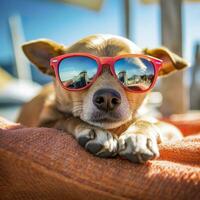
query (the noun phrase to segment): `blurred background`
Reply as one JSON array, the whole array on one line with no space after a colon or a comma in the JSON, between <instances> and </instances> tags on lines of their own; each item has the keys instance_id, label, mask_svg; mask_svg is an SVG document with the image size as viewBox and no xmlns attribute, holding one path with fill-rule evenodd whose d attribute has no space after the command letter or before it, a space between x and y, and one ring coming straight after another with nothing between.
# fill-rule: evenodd
<instances>
[{"instance_id":1,"label":"blurred background","mask_svg":"<svg viewBox=\"0 0 200 200\"><path fill-rule=\"evenodd\" d=\"M183 72L172 75L159 81L153 93L149 96L148 103L148 110L161 116L169 116L173 114L193 113L189 116L199 117L200 103L200 0L140 0L18 0L1 0L0 25L0 115L11 120L15 120L19 112L20 107L26 102L30 100L40 90L41 86L50 81L52 79L42 74L33 66L28 61L23 54L21 48L21 44L27 41L42 38L46 38L54 40L59 43L68 45L88 35L99 33L106 33L120 35L128 38L143 48L154 48L162 45L166 46L176 53L186 58L190 63L190 68Z\"/></svg>"}]
</instances>

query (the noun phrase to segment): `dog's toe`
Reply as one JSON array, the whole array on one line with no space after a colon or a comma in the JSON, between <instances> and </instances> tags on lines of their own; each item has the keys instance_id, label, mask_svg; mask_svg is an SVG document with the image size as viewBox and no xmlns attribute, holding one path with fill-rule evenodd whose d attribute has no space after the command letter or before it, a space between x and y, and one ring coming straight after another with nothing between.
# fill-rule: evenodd
<instances>
[{"instance_id":1,"label":"dog's toe","mask_svg":"<svg viewBox=\"0 0 200 200\"><path fill-rule=\"evenodd\" d=\"M89 141L86 145L85 147L90 153L95 154L100 151L101 151L101 150L103 147L103 145L99 143L98 143L95 141Z\"/></svg>"},{"instance_id":2,"label":"dog's toe","mask_svg":"<svg viewBox=\"0 0 200 200\"><path fill-rule=\"evenodd\" d=\"M92 129L86 129L81 132L80 133L78 137L77 138L78 142L81 146L85 147L85 145L86 145L88 141L93 140L95 137L95 131Z\"/></svg>"}]
</instances>

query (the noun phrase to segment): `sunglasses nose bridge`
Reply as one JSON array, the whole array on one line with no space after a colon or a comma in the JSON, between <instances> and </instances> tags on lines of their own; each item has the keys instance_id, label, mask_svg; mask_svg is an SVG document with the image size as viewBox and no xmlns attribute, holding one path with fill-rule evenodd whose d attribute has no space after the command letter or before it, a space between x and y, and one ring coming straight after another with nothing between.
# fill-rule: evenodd
<instances>
[{"instance_id":1,"label":"sunglasses nose bridge","mask_svg":"<svg viewBox=\"0 0 200 200\"><path fill-rule=\"evenodd\" d=\"M110 71L108 72L111 73L113 75L112 65L113 63L113 58L111 57L101 57L102 72L108 71L106 72Z\"/></svg>"},{"instance_id":2,"label":"sunglasses nose bridge","mask_svg":"<svg viewBox=\"0 0 200 200\"><path fill-rule=\"evenodd\" d=\"M113 59L109 57L105 57L101 58L101 64L104 65L109 65L110 67L111 63L112 65Z\"/></svg>"}]
</instances>

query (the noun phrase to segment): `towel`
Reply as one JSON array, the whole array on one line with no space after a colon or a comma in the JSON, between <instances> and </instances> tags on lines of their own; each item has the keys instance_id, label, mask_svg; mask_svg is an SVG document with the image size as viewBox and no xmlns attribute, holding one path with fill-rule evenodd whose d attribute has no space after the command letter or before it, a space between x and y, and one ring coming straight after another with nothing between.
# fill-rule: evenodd
<instances>
[{"instance_id":1,"label":"towel","mask_svg":"<svg viewBox=\"0 0 200 200\"><path fill-rule=\"evenodd\" d=\"M22 125L13 123L1 118L0 121L0 200L6 200L25 199L44 200L54 199L73 200L104 200L153 199L172 200L185 199L200 200L200 134L191 135L186 137L181 141L174 143L160 144L160 156L158 159L149 161L144 164L134 164L119 157L110 159L105 159L96 157L87 152L68 134L55 129L45 128L33 128L23 127Z\"/></svg>"}]
</instances>

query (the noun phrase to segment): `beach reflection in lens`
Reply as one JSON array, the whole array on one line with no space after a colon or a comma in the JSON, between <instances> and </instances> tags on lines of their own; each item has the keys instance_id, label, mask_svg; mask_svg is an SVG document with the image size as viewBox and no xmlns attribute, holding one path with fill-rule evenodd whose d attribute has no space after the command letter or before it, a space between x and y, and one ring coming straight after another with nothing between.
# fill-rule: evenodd
<instances>
[{"instance_id":1,"label":"beach reflection in lens","mask_svg":"<svg viewBox=\"0 0 200 200\"><path fill-rule=\"evenodd\" d=\"M72 57L66 58L61 61L59 65L59 69L58 70L60 79L63 85L68 88L73 89L79 89L85 87L89 84L90 84L94 77L97 72L97 65L98 65L96 61L88 57L80 56L75 56L77 57Z\"/></svg>"},{"instance_id":2,"label":"beach reflection in lens","mask_svg":"<svg viewBox=\"0 0 200 200\"><path fill-rule=\"evenodd\" d=\"M115 71L117 75L120 82L127 87L132 90L137 91L142 91L146 90L150 88L153 82L154 78L154 68L152 63L148 60L144 58L122 58L118 60L117 60L114 66L115 67Z\"/></svg>"}]
</instances>

